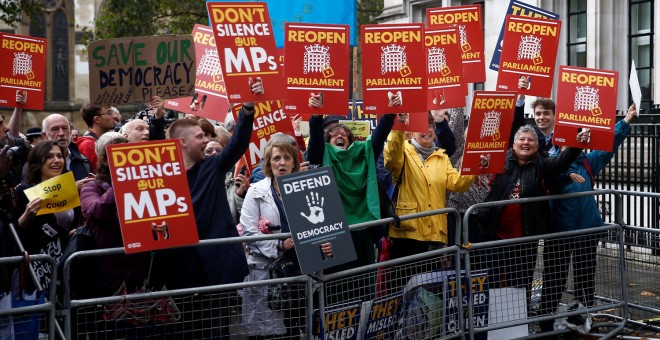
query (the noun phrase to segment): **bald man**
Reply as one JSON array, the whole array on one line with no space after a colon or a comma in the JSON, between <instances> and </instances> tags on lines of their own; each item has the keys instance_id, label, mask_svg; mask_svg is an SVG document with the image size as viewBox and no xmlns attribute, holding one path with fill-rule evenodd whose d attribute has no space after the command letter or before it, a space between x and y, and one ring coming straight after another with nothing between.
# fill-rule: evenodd
<instances>
[{"instance_id":1,"label":"bald man","mask_svg":"<svg viewBox=\"0 0 660 340\"><path fill-rule=\"evenodd\" d=\"M57 142L65 151L66 166L73 174L76 181L84 181L80 185L86 180L92 169L89 159L82 155L78 149L75 143L72 143L71 126L67 118L59 114L49 114L42 122L42 135L44 139Z\"/></svg>"},{"instance_id":2,"label":"bald man","mask_svg":"<svg viewBox=\"0 0 660 340\"><path fill-rule=\"evenodd\" d=\"M150 141L150 131L149 124L143 120L139 119L135 119L130 121L123 125L119 132L127 138L129 142L133 142Z\"/></svg>"}]
</instances>

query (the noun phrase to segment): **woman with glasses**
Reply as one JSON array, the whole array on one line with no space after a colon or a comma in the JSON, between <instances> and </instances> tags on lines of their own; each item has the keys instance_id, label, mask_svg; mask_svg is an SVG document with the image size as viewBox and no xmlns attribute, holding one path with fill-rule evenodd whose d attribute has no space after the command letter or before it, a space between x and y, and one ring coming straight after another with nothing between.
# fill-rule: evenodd
<instances>
[{"instance_id":1,"label":"woman with glasses","mask_svg":"<svg viewBox=\"0 0 660 340\"><path fill-rule=\"evenodd\" d=\"M348 223L353 224L381 219L379 193L376 171L376 161L383 149L384 143L394 124L394 114L387 114L382 116L379 123L371 136L365 141L355 141L353 134L348 127L342 124L331 125L324 133L324 126L323 117L319 115L314 115L309 119L310 133L308 151L308 160L311 165L330 166L333 170ZM357 260L332 268L331 271L339 271L375 263L375 255L374 246L382 234L376 227L361 230L351 231L352 238L357 255ZM345 300L370 294L372 286L368 281L355 285L361 289L346 289L350 292L338 299ZM313 107L322 107L321 99L312 95L308 104Z\"/></svg>"}]
</instances>

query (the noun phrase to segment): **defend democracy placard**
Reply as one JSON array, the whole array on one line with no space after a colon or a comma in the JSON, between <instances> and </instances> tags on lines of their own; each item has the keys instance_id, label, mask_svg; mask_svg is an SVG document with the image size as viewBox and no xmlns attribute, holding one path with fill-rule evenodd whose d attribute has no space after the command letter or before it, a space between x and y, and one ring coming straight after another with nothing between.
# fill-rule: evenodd
<instances>
[{"instance_id":1,"label":"defend democracy placard","mask_svg":"<svg viewBox=\"0 0 660 340\"><path fill-rule=\"evenodd\" d=\"M611 152L613 148L617 97L618 75L617 71L593 69L561 65L559 72L559 78L557 86L556 120L553 137L553 143L557 145L599 150ZM577 132L583 128L591 129L590 140L586 143L582 143L576 140Z\"/></svg>"},{"instance_id":2,"label":"defend democracy placard","mask_svg":"<svg viewBox=\"0 0 660 340\"><path fill-rule=\"evenodd\" d=\"M548 19L537 19L507 15L504 36L504 47L501 57L496 89L501 90L517 91L522 94L547 97L551 95L561 25L560 21ZM525 77L528 81L528 86L524 88L518 88L519 79Z\"/></svg>"},{"instance_id":3,"label":"defend democracy placard","mask_svg":"<svg viewBox=\"0 0 660 340\"><path fill-rule=\"evenodd\" d=\"M112 144L106 146L117 208L125 250L126 254L199 243L199 241L190 193L179 139L152 142L119 144Z\"/></svg>"},{"instance_id":4,"label":"defend democracy placard","mask_svg":"<svg viewBox=\"0 0 660 340\"><path fill-rule=\"evenodd\" d=\"M90 91L90 102L96 105L118 105L147 102L154 96L159 96L165 99L189 96L193 93L196 73L195 52L191 35L168 35L166 36L150 36L99 40L91 43L88 48L89 53Z\"/></svg>"},{"instance_id":5,"label":"defend democracy placard","mask_svg":"<svg viewBox=\"0 0 660 340\"><path fill-rule=\"evenodd\" d=\"M307 274L352 261L357 258L333 172L330 167L323 167L279 177L277 182L284 206L302 273ZM326 256L320 247L328 243L334 252L333 256Z\"/></svg>"},{"instance_id":6,"label":"defend democracy placard","mask_svg":"<svg viewBox=\"0 0 660 340\"><path fill-rule=\"evenodd\" d=\"M196 59L196 74L195 87L193 96L166 100L165 105L166 108L189 114L193 114L218 121L224 120L229 107L225 86L212 29L207 26L196 24L193 29L192 34L194 44Z\"/></svg>"},{"instance_id":7,"label":"defend democracy placard","mask_svg":"<svg viewBox=\"0 0 660 340\"><path fill-rule=\"evenodd\" d=\"M285 29L285 47L284 70L287 92L287 98L285 102L285 110L290 113L311 114L334 114L344 109L343 105L349 98L348 86L349 82L350 59L349 50L349 25L298 24L287 23ZM318 108L309 107L308 102L311 94L321 95L322 106Z\"/></svg>"},{"instance_id":8,"label":"defend democracy placard","mask_svg":"<svg viewBox=\"0 0 660 340\"><path fill-rule=\"evenodd\" d=\"M0 60L4 61L0 65L0 106L12 107L16 105L16 92L21 91L27 101L21 107L25 109L44 110L44 105L46 74L46 51L47 41L44 39L0 32ZM59 75L55 70L53 73Z\"/></svg>"},{"instance_id":9,"label":"defend democracy placard","mask_svg":"<svg viewBox=\"0 0 660 340\"><path fill-rule=\"evenodd\" d=\"M282 75L282 70L278 63L278 54L266 3L256 2L207 2L207 7L213 30L217 49L230 103L254 102L285 99L285 93ZM261 79L264 91L261 95L252 93L251 84Z\"/></svg>"},{"instance_id":10,"label":"defend democracy placard","mask_svg":"<svg viewBox=\"0 0 660 340\"><path fill-rule=\"evenodd\" d=\"M408 24L389 24L361 25L362 63L362 76L364 112L377 114L412 112L427 112L425 96L427 95L426 70L426 57L424 51L423 28L421 24L412 23ZM394 105L394 99L398 96L402 105Z\"/></svg>"},{"instance_id":11,"label":"defend democracy placard","mask_svg":"<svg viewBox=\"0 0 660 340\"><path fill-rule=\"evenodd\" d=\"M484 82L486 79L484 55L484 43L482 23L482 12L481 5L477 5L446 7L440 8L427 8L426 13L427 23L428 27L432 28L445 25L452 25L458 27L461 48L465 81L471 83Z\"/></svg>"},{"instance_id":12,"label":"defend democracy placard","mask_svg":"<svg viewBox=\"0 0 660 340\"><path fill-rule=\"evenodd\" d=\"M512 92L475 91L474 93L468 129L460 172L462 175L471 174L494 174L501 173L504 169L507 148L512 126L517 94ZM485 167L481 168L481 155L487 158L489 164Z\"/></svg>"},{"instance_id":13,"label":"defend democracy placard","mask_svg":"<svg viewBox=\"0 0 660 340\"><path fill-rule=\"evenodd\" d=\"M465 97L468 92L466 83L464 79L458 31L457 27L446 27L448 28L428 29L425 30L425 44L427 56L427 82L428 86L427 107L430 110L449 108L464 107L466 102Z\"/></svg>"},{"instance_id":14,"label":"defend democracy placard","mask_svg":"<svg viewBox=\"0 0 660 340\"><path fill-rule=\"evenodd\" d=\"M506 14L532 18L539 18L559 20L560 15L516 0L511 0L508 8ZM493 55L489 68L495 71L499 70L500 59L502 50L506 17L504 23L503 21L502 27Z\"/></svg>"},{"instance_id":15,"label":"defend democracy placard","mask_svg":"<svg viewBox=\"0 0 660 340\"><path fill-rule=\"evenodd\" d=\"M250 169L254 169L260 162L263 157L268 142L274 133L279 132L293 136L294 133L291 119L287 113L282 110L282 101L266 101L255 103L255 109L253 125L253 129L248 149L245 154ZM241 105L236 105L231 108L236 122L238 120L238 115L242 107Z\"/></svg>"}]
</instances>

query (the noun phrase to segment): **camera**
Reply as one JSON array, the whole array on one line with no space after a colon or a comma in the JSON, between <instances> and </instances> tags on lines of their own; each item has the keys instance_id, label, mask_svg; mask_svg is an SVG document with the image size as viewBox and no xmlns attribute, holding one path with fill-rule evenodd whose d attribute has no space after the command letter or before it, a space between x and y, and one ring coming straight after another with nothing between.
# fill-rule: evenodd
<instances>
[{"instance_id":1,"label":"camera","mask_svg":"<svg viewBox=\"0 0 660 340\"><path fill-rule=\"evenodd\" d=\"M7 151L7 155L10 155L12 160L12 166L19 166L25 163L28 152L29 151L24 140L19 137L18 138L10 139L8 144L10 147Z\"/></svg>"}]
</instances>

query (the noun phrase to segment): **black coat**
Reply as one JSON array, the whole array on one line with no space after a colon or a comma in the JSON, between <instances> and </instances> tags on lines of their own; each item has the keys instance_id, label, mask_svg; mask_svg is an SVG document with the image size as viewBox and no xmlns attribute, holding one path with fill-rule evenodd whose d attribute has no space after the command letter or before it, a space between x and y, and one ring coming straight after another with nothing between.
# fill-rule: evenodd
<instances>
[{"instance_id":1,"label":"black coat","mask_svg":"<svg viewBox=\"0 0 660 340\"><path fill-rule=\"evenodd\" d=\"M508 200L516 182L520 179L521 183L520 190L520 198L538 197L546 195L551 186L555 185L552 181L553 175L565 172L581 153L581 149L568 148L555 157L543 157L538 153L526 164L520 166L513 150L509 150L503 173L497 175L492 182L490 191L484 202L490 202L502 200ZM548 200L539 202L521 204L522 236L545 234L551 230L551 212ZM501 213L504 205L479 209L478 214L484 240L496 240L496 231L498 227Z\"/></svg>"}]
</instances>

